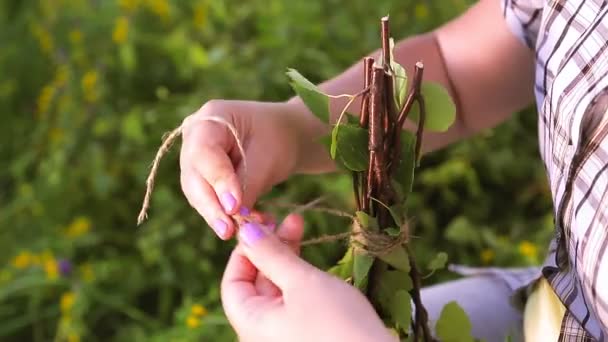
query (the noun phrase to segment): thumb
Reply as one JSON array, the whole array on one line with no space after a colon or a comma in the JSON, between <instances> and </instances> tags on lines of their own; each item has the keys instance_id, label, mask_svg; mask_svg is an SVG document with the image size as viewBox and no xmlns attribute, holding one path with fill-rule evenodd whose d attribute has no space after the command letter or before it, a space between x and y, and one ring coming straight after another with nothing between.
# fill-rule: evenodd
<instances>
[{"instance_id":1,"label":"thumb","mask_svg":"<svg viewBox=\"0 0 608 342\"><path fill-rule=\"evenodd\" d=\"M300 279L306 274L317 271L315 268L298 257L291 249L288 245L282 242L266 227L256 223L251 222L243 224L240 228L238 236L243 243L243 249L245 254L252 264L272 282L278 286L283 292L294 284L298 284Z\"/></svg>"}]
</instances>

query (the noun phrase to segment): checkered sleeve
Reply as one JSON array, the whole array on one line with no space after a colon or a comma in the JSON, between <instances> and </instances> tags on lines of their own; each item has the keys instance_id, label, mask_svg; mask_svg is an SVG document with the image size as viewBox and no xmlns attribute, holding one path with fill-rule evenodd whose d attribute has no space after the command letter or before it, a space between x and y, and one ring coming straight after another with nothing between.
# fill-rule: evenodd
<instances>
[{"instance_id":1,"label":"checkered sleeve","mask_svg":"<svg viewBox=\"0 0 608 342\"><path fill-rule=\"evenodd\" d=\"M516 37L530 48L533 49L535 46L540 26L543 8L543 2L536 0L501 0L503 15L507 24Z\"/></svg>"},{"instance_id":2,"label":"checkered sleeve","mask_svg":"<svg viewBox=\"0 0 608 342\"><path fill-rule=\"evenodd\" d=\"M601 329L604 333L608 332L608 92L605 88L596 98L582 118L579 136L579 149L574 159L578 161L575 165L571 202L566 214L566 222L570 221L569 227L566 231L570 253L570 257L573 262L588 306L595 315L600 324Z\"/></svg>"}]
</instances>

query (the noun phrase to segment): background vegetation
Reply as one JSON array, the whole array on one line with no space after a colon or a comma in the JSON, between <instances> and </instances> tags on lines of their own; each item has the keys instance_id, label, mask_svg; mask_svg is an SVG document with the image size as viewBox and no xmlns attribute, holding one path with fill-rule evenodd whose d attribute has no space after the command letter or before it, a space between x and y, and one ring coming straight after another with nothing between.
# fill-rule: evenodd
<instances>
[{"instance_id":1,"label":"background vegetation","mask_svg":"<svg viewBox=\"0 0 608 342\"><path fill-rule=\"evenodd\" d=\"M174 127L206 101L213 98L283 100L293 95L283 71L292 66L317 82L332 76L378 45L378 19L389 12L395 37L400 38L432 29L467 9L470 0L327 0L202 0L180 1L158 0L1 0L0 11L0 340L7 341L227 341L234 337L220 310L218 285L232 242L220 242L188 205L179 189L177 153L173 153L163 164L151 211L151 218L141 229L135 226L147 171L162 134ZM423 159L423 167L417 178L409 213L416 225L415 248L423 264L439 250L448 251L450 262L508 266L537 264L541 260L553 228L550 199L537 151L534 111L526 111L500 127ZM325 193L338 208L353 208L349 177L329 175L320 177L298 176L273 190L273 194L298 204ZM345 230L346 221L310 212L306 215L308 236ZM332 266L345 250L337 244L306 248L303 256L320 267ZM443 270L426 281L430 283L454 277Z\"/></svg>"}]
</instances>

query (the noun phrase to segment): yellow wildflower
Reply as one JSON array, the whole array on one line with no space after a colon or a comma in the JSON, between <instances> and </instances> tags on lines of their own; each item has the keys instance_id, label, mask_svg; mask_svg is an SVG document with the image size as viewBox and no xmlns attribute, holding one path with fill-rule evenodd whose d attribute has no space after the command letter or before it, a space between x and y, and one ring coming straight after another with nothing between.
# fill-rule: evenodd
<instances>
[{"instance_id":1,"label":"yellow wildflower","mask_svg":"<svg viewBox=\"0 0 608 342\"><path fill-rule=\"evenodd\" d=\"M72 333L67 336L67 341L70 342L79 342L80 340L80 336L78 334Z\"/></svg>"},{"instance_id":2,"label":"yellow wildflower","mask_svg":"<svg viewBox=\"0 0 608 342\"><path fill-rule=\"evenodd\" d=\"M67 228L65 232L66 237L75 238L85 234L90 231L91 225L90 219L84 216L79 216L74 219Z\"/></svg>"},{"instance_id":3,"label":"yellow wildflower","mask_svg":"<svg viewBox=\"0 0 608 342\"><path fill-rule=\"evenodd\" d=\"M112 40L117 44L122 44L126 41L128 37L129 27L129 19L125 16L120 16L115 21L114 29L112 35Z\"/></svg>"},{"instance_id":4,"label":"yellow wildflower","mask_svg":"<svg viewBox=\"0 0 608 342\"><path fill-rule=\"evenodd\" d=\"M524 256L529 257L533 257L537 256L537 246L533 243L529 241L525 240L519 244L519 252Z\"/></svg>"},{"instance_id":5,"label":"yellow wildflower","mask_svg":"<svg viewBox=\"0 0 608 342\"><path fill-rule=\"evenodd\" d=\"M192 305L191 312L193 316L201 317L206 315L207 313L207 312L206 308L199 304Z\"/></svg>"},{"instance_id":6,"label":"yellow wildflower","mask_svg":"<svg viewBox=\"0 0 608 342\"><path fill-rule=\"evenodd\" d=\"M64 86L68 79L69 71L69 67L65 64L63 64L57 67L53 83L56 87L60 87Z\"/></svg>"},{"instance_id":7,"label":"yellow wildflower","mask_svg":"<svg viewBox=\"0 0 608 342\"><path fill-rule=\"evenodd\" d=\"M56 92L56 88L51 84L44 86L40 93L38 97L37 104L37 109L38 119L43 118L50 108L52 102Z\"/></svg>"},{"instance_id":8,"label":"yellow wildflower","mask_svg":"<svg viewBox=\"0 0 608 342\"><path fill-rule=\"evenodd\" d=\"M84 75L81 81L81 85L84 95L85 99L89 102L94 102L97 98L97 91L96 89L98 81L98 75L97 71L93 70L88 70Z\"/></svg>"},{"instance_id":9,"label":"yellow wildflower","mask_svg":"<svg viewBox=\"0 0 608 342\"><path fill-rule=\"evenodd\" d=\"M483 250L482 251L480 255L481 259L484 264L488 264L493 261L495 256L495 252L492 250L487 248Z\"/></svg>"},{"instance_id":10,"label":"yellow wildflower","mask_svg":"<svg viewBox=\"0 0 608 342\"><path fill-rule=\"evenodd\" d=\"M47 279L52 280L54 280L58 278L59 272L58 264L57 264L56 260L52 259L53 260L49 260L45 261L43 265L45 273L46 273Z\"/></svg>"},{"instance_id":11,"label":"yellow wildflower","mask_svg":"<svg viewBox=\"0 0 608 342\"><path fill-rule=\"evenodd\" d=\"M72 29L68 34L69 39L72 44L77 45L81 43L83 38L83 36L82 31L81 31L78 29Z\"/></svg>"},{"instance_id":12,"label":"yellow wildflower","mask_svg":"<svg viewBox=\"0 0 608 342\"><path fill-rule=\"evenodd\" d=\"M193 329L197 328L200 324L200 319L194 316L189 316L187 319L186 323L189 328Z\"/></svg>"},{"instance_id":13,"label":"yellow wildflower","mask_svg":"<svg viewBox=\"0 0 608 342\"><path fill-rule=\"evenodd\" d=\"M199 29L204 27L207 21L207 5L204 3L200 3L196 5L195 5L193 13L193 20L195 27L199 28Z\"/></svg>"},{"instance_id":14,"label":"yellow wildflower","mask_svg":"<svg viewBox=\"0 0 608 342\"><path fill-rule=\"evenodd\" d=\"M414 13L416 18L419 19L425 19L428 17L429 13L428 6L423 3L419 3L415 6Z\"/></svg>"},{"instance_id":15,"label":"yellow wildflower","mask_svg":"<svg viewBox=\"0 0 608 342\"><path fill-rule=\"evenodd\" d=\"M87 282L91 282L95 278L92 266L90 264L86 263L79 267L80 273L83 280Z\"/></svg>"},{"instance_id":16,"label":"yellow wildflower","mask_svg":"<svg viewBox=\"0 0 608 342\"><path fill-rule=\"evenodd\" d=\"M68 291L68 292L63 293L60 299L60 307L62 314L66 315L70 312L74 304L75 300L75 295L72 291Z\"/></svg>"},{"instance_id":17,"label":"yellow wildflower","mask_svg":"<svg viewBox=\"0 0 608 342\"><path fill-rule=\"evenodd\" d=\"M33 34L38 41L40 47L43 52L51 54L54 46L54 42L53 38L47 30L41 26L36 23L31 29Z\"/></svg>"},{"instance_id":18,"label":"yellow wildflower","mask_svg":"<svg viewBox=\"0 0 608 342\"><path fill-rule=\"evenodd\" d=\"M169 4L167 0L148 0L147 3L148 6L152 12L164 21L165 21L170 18L169 17L170 12L170 8Z\"/></svg>"},{"instance_id":19,"label":"yellow wildflower","mask_svg":"<svg viewBox=\"0 0 608 342\"><path fill-rule=\"evenodd\" d=\"M122 9L128 12L132 12L136 10L139 5L140 1L138 0L118 0L118 3L121 8Z\"/></svg>"},{"instance_id":20,"label":"yellow wildflower","mask_svg":"<svg viewBox=\"0 0 608 342\"><path fill-rule=\"evenodd\" d=\"M26 268L31 265L32 255L29 251L23 251L18 254L18 255L14 257L12 263L15 268L22 269Z\"/></svg>"}]
</instances>

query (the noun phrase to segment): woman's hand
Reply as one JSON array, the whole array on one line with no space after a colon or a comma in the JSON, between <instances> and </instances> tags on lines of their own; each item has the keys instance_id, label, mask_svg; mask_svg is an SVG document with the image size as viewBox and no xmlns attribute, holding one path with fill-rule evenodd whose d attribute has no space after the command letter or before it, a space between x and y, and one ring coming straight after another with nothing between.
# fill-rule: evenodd
<instances>
[{"instance_id":1,"label":"woman's hand","mask_svg":"<svg viewBox=\"0 0 608 342\"><path fill-rule=\"evenodd\" d=\"M297 121L299 116L289 112L291 106L284 103L272 103L214 100L207 103L199 110L185 119L183 123L183 142L180 156L181 178L182 189L189 202L204 218L221 239L229 239L235 232L234 222L228 216L237 212L241 206L251 207L258 196L285 179L293 172L296 165L299 141L301 134L298 128L301 124ZM245 157L247 161L247 171L244 175L243 156L240 155L234 136L226 126L216 122L201 120L209 116L219 117L233 125L245 151ZM242 191L244 185L246 192Z\"/></svg>"},{"instance_id":2,"label":"woman's hand","mask_svg":"<svg viewBox=\"0 0 608 342\"><path fill-rule=\"evenodd\" d=\"M249 342L320 341L372 341L377 342L398 340L385 327L366 298L357 290L339 279L317 269L299 258L294 252L302 235L303 223L299 216L289 215L279 229L276 236L266 227L251 223L243 225L239 231L239 238L241 242L233 252L228 264L222 281L221 296L226 315L242 341ZM291 248L285 244L279 240L287 241Z\"/></svg>"}]
</instances>

